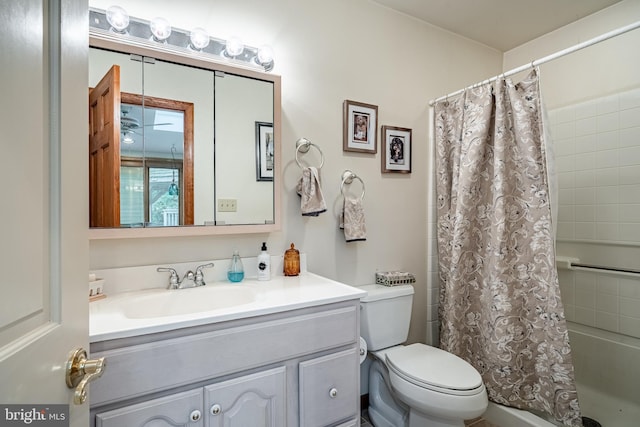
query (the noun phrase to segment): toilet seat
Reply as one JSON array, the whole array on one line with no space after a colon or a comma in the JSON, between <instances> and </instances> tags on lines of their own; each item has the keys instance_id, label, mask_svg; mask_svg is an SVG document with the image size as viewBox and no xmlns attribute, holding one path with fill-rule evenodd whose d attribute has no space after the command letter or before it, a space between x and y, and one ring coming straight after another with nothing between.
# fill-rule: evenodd
<instances>
[{"instance_id":1,"label":"toilet seat","mask_svg":"<svg viewBox=\"0 0 640 427\"><path fill-rule=\"evenodd\" d=\"M463 396L475 395L484 391L484 386L480 374L468 363L462 359L448 352L422 344L412 344L408 346L394 348L385 354L387 365L395 374L414 385L442 393Z\"/></svg>"}]
</instances>

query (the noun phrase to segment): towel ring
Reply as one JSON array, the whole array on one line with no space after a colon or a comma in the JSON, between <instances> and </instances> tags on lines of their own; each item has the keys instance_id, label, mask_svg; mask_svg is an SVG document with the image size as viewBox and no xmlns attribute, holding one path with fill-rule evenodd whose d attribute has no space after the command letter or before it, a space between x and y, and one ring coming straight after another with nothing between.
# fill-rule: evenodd
<instances>
[{"instance_id":1,"label":"towel ring","mask_svg":"<svg viewBox=\"0 0 640 427\"><path fill-rule=\"evenodd\" d=\"M353 181L355 179L359 180L362 185L362 193L360 197L363 201L365 194L365 185L363 180L358 176L350 170L345 170L342 175L341 185L340 188L341 194L345 197L344 189L344 185L346 184L350 185Z\"/></svg>"},{"instance_id":2,"label":"towel ring","mask_svg":"<svg viewBox=\"0 0 640 427\"><path fill-rule=\"evenodd\" d=\"M319 146L313 143L309 140L305 138L300 138L296 143L296 147L295 158L296 162L302 170L303 166L298 158L298 153L300 152L304 153L308 152L311 146L316 148L320 154L321 158L321 162L317 169L321 169L324 163L324 156L322 151Z\"/></svg>"}]
</instances>

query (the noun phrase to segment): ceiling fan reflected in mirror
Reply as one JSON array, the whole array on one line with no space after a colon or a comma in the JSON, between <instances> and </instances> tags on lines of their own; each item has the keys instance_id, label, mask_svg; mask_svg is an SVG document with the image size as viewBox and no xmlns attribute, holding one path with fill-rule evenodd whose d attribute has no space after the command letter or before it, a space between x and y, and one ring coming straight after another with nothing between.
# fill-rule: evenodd
<instances>
[{"instance_id":1,"label":"ceiling fan reflected in mirror","mask_svg":"<svg viewBox=\"0 0 640 427\"><path fill-rule=\"evenodd\" d=\"M145 127L150 127L163 126L176 125L172 122L162 123L155 123L153 120L151 123L142 125L140 120L142 116L142 107L130 105L122 105L121 110L120 121L122 138L122 142L126 144L132 144L135 142L134 135L143 135L139 130Z\"/></svg>"}]
</instances>

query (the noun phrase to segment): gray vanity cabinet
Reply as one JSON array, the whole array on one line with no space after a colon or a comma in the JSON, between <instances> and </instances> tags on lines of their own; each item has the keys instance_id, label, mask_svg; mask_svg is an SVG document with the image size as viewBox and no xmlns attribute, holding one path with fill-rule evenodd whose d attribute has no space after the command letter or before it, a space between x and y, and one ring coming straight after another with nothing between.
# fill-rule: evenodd
<instances>
[{"instance_id":1,"label":"gray vanity cabinet","mask_svg":"<svg viewBox=\"0 0 640 427\"><path fill-rule=\"evenodd\" d=\"M92 427L193 426L211 427L234 426L269 427L346 427L359 426L359 299L313 307L126 338L95 342L91 346L91 358L105 356L108 366L100 380L91 384L90 394Z\"/></svg>"}]
</instances>

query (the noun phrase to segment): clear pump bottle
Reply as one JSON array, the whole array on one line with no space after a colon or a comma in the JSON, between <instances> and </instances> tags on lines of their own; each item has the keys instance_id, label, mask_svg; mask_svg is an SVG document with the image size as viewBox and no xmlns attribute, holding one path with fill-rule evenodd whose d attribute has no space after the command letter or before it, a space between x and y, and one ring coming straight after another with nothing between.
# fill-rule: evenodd
<instances>
[{"instance_id":1,"label":"clear pump bottle","mask_svg":"<svg viewBox=\"0 0 640 427\"><path fill-rule=\"evenodd\" d=\"M242 262L238 251L236 250L233 254L232 258L230 262L227 274L228 280L235 283L243 281L244 275L244 270Z\"/></svg>"}]
</instances>

